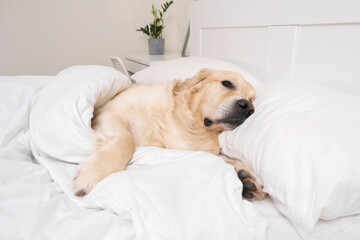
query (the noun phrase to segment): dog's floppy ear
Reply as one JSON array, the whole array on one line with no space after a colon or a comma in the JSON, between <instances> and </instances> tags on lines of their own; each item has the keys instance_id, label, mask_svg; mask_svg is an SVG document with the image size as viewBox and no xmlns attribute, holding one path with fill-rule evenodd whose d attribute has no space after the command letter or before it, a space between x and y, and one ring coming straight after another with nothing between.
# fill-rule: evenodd
<instances>
[{"instance_id":1,"label":"dog's floppy ear","mask_svg":"<svg viewBox=\"0 0 360 240\"><path fill-rule=\"evenodd\" d=\"M213 71L210 69L204 68L200 70L194 77L186 79L184 82L178 82L176 86L174 87L173 92L175 94L176 94L184 90L189 89L206 79Z\"/></svg>"}]
</instances>

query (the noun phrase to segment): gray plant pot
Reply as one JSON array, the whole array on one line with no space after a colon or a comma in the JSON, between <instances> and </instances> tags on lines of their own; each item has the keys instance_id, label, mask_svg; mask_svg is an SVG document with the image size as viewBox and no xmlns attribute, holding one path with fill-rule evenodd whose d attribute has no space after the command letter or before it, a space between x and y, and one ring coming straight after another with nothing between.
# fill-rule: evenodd
<instances>
[{"instance_id":1,"label":"gray plant pot","mask_svg":"<svg viewBox=\"0 0 360 240\"><path fill-rule=\"evenodd\" d=\"M162 38L150 38L148 39L149 51L150 55L160 55L164 54L164 41L166 41Z\"/></svg>"}]
</instances>

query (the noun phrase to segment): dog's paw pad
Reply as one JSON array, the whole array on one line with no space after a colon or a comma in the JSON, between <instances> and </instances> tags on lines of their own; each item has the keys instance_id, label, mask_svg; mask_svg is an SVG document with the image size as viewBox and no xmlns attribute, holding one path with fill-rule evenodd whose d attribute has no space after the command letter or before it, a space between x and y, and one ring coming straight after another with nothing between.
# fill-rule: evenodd
<instances>
[{"instance_id":1,"label":"dog's paw pad","mask_svg":"<svg viewBox=\"0 0 360 240\"><path fill-rule=\"evenodd\" d=\"M87 193L84 189L80 189L82 190L79 190L75 192L75 196L80 197L84 197Z\"/></svg>"},{"instance_id":2,"label":"dog's paw pad","mask_svg":"<svg viewBox=\"0 0 360 240\"><path fill-rule=\"evenodd\" d=\"M242 195L245 199L247 199L251 200L253 197L254 199L254 197L253 193L244 191L243 190Z\"/></svg>"},{"instance_id":3,"label":"dog's paw pad","mask_svg":"<svg viewBox=\"0 0 360 240\"><path fill-rule=\"evenodd\" d=\"M245 170L241 170L238 172L238 176L241 181L245 180L247 178L251 178L251 175Z\"/></svg>"},{"instance_id":4,"label":"dog's paw pad","mask_svg":"<svg viewBox=\"0 0 360 240\"><path fill-rule=\"evenodd\" d=\"M256 186L255 183L251 182L250 180L247 180L243 182L243 186L244 190L248 191L252 191L256 190Z\"/></svg>"},{"instance_id":5,"label":"dog's paw pad","mask_svg":"<svg viewBox=\"0 0 360 240\"><path fill-rule=\"evenodd\" d=\"M240 170L238 173L238 176L241 181L242 181L243 185L243 190L242 194L243 198L247 199L248 200L260 200L266 197L266 192L265 194L262 190L262 187L257 183L255 179L248 171L244 170Z\"/></svg>"}]
</instances>

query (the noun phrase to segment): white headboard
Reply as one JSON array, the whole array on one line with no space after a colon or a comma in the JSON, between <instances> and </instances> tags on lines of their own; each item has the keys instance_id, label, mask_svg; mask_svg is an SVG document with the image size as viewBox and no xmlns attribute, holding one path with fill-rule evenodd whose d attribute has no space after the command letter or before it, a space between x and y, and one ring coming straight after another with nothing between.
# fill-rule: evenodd
<instances>
[{"instance_id":1,"label":"white headboard","mask_svg":"<svg viewBox=\"0 0 360 240\"><path fill-rule=\"evenodd\" d=\"M191 20L190 51L191 56L213 57L228 60L242 66L252 73L264 82L279 81L298 81L307 80L319 82L335 88L353 93L360 94L360 0L354 0L203 0L199 0L192 3Z\"/></svg>"}]
</instances>

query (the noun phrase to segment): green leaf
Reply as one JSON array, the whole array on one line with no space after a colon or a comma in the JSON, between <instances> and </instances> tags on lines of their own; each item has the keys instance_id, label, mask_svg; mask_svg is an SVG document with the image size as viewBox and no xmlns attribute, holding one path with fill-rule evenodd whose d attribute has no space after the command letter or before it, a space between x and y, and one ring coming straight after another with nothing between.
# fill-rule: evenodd
<instances>
[{"instance_id":1,"label":"green leaf","mask_svg":"<svg viewBox=\"0 0 360 240\"><path fill-rule=\"evenodd\" d=\"M163 4L161 6L162 11L155 8L154 4L152 4L152 8L151 12L154 18L153 22L151 24L147 25L143 28L136 29L136 31L140 31L152 38L157 38L162 37L162 32L165 27L163 18L164 14L173 3L173 1L169 1L171 2L166 2Z\"/></svg>"},{"instance_id":2,"label":"green leaf","mask_svg":"<svg viewBox=\"0 0 360 240\"><path fill-rule=\"evenodd\" d=\"M169 7L173 4L173 1L169 1L171 2L166 2L161 6L163 11L163 13L165 13Z\"/></svg>"},{"instance_id":3,"label":"green leaf","mask_svg":"<svg viewBox=\"0 0 360 240\"><path fill-rule=\"evenodd\" d=\"M149 27L147 24L144 28L142 27L138 29L136 29L136 31L140 31L149 36L150 36Z\"/></svg>"}]
</instances>

